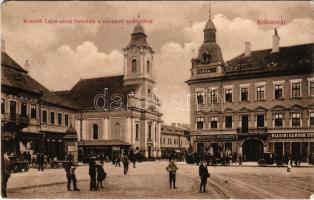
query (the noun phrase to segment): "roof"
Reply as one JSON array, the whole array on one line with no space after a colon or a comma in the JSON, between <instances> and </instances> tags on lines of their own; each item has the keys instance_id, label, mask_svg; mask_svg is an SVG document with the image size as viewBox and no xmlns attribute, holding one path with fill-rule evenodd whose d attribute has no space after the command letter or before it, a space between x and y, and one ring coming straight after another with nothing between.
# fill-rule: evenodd
<instances>
[{"instance_id":1,"label":"roof","mask_svg":"<svg viewBox=\"0 0 314 200\"><path fill-rule=\"evenodd\" d=\"M164 134L175 135L173 134L178 135L183 135L186 130L185 128L178 127L166 125L162 125L161 128L161 133Z\"/></svg>"},{"instance_id":2,"label":"roof","mask_svg":"<svg viewBox=\"0 0 314 200\"><path fill-rule=\"evenodd\" d=\"M238 74L249 73L263 72L288 71L296 71L301 72L306 69L308 69L313 72L314 43L304 44L284 47L280 47L279 52L271 53L272 49L268 49L262 50L252 51L250 56L245 57L243 53L227 62L228 67L224 69L226 73ZM246 64L254 64L247 70L244 68L238 68L243 70L236 70L237 66L245 65Z\"/></svg>"},{"instance_id":3,"label":"roof","mask_svg":"<svg viewBox=\"0 0 314 200\"><path fill-rule=\"evenodd\" d=\"M216 29L213 22L211 21L213 20L208 20L205 26L204 30L209 29L215 29L216 31Z\"/></svg>"},{"instance_id":4,"label":"roof","mask_svg":"<svg viewBox=\"0 0 314 200\"><path fill-rule=\"evenodd\" d=\"M96 78L86 79L82 79L77 82L70 91L66 92L57 92L56 94L64 95L63 98L67 101L72 103L82 109L89 110L95 110L94 100L97 95L101 95L101 98L98 99L98 105L102 106L104 102L104 98L107 94L105 96L105 88L108 92L108 97L110 98L114 95L119 95L122 99L123 106L126 106L127 100L127 96L131 91L135 91L138 85L133 85L123 86L123 75L119 76L102 77Z\"/></svg>"},{"instance_id":5,"label":"roof","mask_svg":"<svg viewBox=\"0 0 314 200\"><path fill-rule=\"evenodd\" d=\"M41 100L47 103L51 103L56 105L65 106L70 108L74 107L67 102L63 100L55 94L42 85L30 76L28 74L26 70L25 70L18 64L7 54L5 52L1 52L2 59L1 60L1 85L4 86L30 92L36 94L34 95L39 95Z\"/></svg>"},{"instance_id":6,"label":"roof","mask_svg":"<svg viewBox=\"0 0 314 200\"><path fill-rule=\"evenodd\" d=\"M87 140L79 141L78 144L81 145L87 146L102 145L109 146L113 145L120 146L122 145L127 146L125 145L129 146L130 144L121 140L115 139L111 140Z\"/></svg>"}]
</instances>

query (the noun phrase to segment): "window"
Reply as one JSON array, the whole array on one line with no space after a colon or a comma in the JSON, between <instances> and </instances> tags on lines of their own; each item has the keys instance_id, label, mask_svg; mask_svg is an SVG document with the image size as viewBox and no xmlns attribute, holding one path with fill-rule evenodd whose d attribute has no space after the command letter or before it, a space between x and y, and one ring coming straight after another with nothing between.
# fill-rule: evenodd
<instances>
[{"instance_id":1,"label":"window","mask_svg":"<svg viewBox=\"0 0 314 200\"><path fill-rule=\"evenodd\" d=\"M136 72L137 70L137 63L136 59L133 59L132 62L132 72Z\"/></svg>"},{"instance_id":2,"label":"window","mask_svg":"<svg viewBox=\"0 0 314 200\"><path fill-rule=\"evenodd\" d=\"M46 110L43 110L42 115L42 121L45 125L47 122L47 114L48 114Z\"/></svg>"},{"instance_id":3,"label":"window","mask_svg":"<svg viewBox=\"0 0 314 200\"><path fill-rule=\"evenodd\" d=\"M203 129L204 119L203 117L198 117L197 120L197 130Z\"/></svg>"},{"instance_id":4,"label":"window","mask_svg":"<svg viewBox=\"0 0 314 200\"><path fill-rule=\"evenodd\" d=\"M210 102L213 103L217 103L218 101L217 95L218 91L216 90L211 90L210 93Z\"/></svg>"},{"instance_id":5,"label":"window","mask_svg":"<svg viewBox=\"0 0 314 200\"><path fill-rule=\"evenodd\" d=\"M310 115L310 126L314 126L314 112L311 112Z\"/></svg>"},{"instance_id":6,"label":"window","mask_svg":"<svg viewBox=\"0 0 314 200\"><path fill-rule=\"evenodd\" d=\"M62 114L60 113L57 114L58 125L61 126L62 124Z\"/></svg>"},{"instance_id":7,"label":"window","mask_svg":"<svg viewBox=\"0 0 314 200\"><path fill-rule=\"evenodd\" d=\"M116 123L114 127L114 135L115 139L120 139L121 135L121 127L120 123Z\"/></svg>"},{"instance_id":8,"label":"window","mask_svg":"<svg viewBox=\"0 0 314 200\"><path fill-rule=\"evenodd\" d=\"M37 111L36 106L35 104L31 104L31 118L36 118L36 117L37 113L36 115Z\"/></svg>"},{"instance_id":9,"label":"window","mask_svg":"<svg viewBox=\"0 0 314 200\"><path fill-rule=\"evenodd\" d=\"M23 102L21 104L21 116L26 117L27 115L27 103Z\"/></svg>"},{"instance_id":10,"label":"window","mask_svg":"<svg viewBox=\"0 0 314 200\"><path fill-rule=\"evenodd\" d=\"M151 61L147 60L147 73L150 73L150 62Z\"/></svg>"},{"instance_id":11,"label":"window","mask_svg":"<svg viewBox=\"0 0 314 200\"><path fill-rule=\"evenodd\" d=\"M135 131L136 138L138 141L139 137L139 124L136 124L135 127L136 130Z\"/></svg>"},{"instance_id":12,"label":"window","mask_svg":"<svg viewBox=\"0 0 314 200\"><path fill-rule=\"evenodd\" d=\"M201 92L197 92L197 103L199 104L203 104L204 102L203 97L203 93Z\"/></svg>"},{"instance_id":13,"label":"window","mask_svg":"<svg viewBox=\"0 0 314 200\"><path fill-rule=\"evenodd\" d=\"M261 115L257 115L257 128L261 128L264 127L264 115L263 114Z\"/></svg>"},{"instance_id":14,"label":"window","mask_svg":"<svg viewBox=\"0 0 314 200\"><path fill-rule=\"evenodd\" d=\"M54 112L50 112L50 122L52 125L55 124L55 113Z\"/></svg>"},{"instance_id":15,"label":"window","mask_svg":"<svg viewBox=\"0 0 314 200\"><path fill-rule=\"evenodd\" d=\"M65 126L68 126L69 122L67 121L69 121L68 116L68 114L66 114L64 115L65 121Z\"/></svg>"},{"instance_id":16,"label":"window","mask_svg":"<svg viewBox=\"0 0 314 200\"><path fill-rule=\"evenodd\" d=\"M312 82L309 82L309 96L314 96L314 81L310 81Z\"/></svg>"},{"instance_id":17,"label":"window","mask_svg":"<svg viewBox=\"0 0 314 200\"><path fill-rule=\"evenodd\" d=\"M93 139L98 139L98 126L99 125L95 124L93 126Z\"/></svg>"},{"instance_id":18,"label":"window","mask_svg":"<svg viewBox=\"0 0 314 200\"><path fill-rule=\"evenodd\" d=\"M295 98L300 98L301 96L301 83L299 82L297 83L292 83L292 96L290 97Z\"/></svg>"},{"instance_id":19,"label":"window","mask_svg":"<svg viewBox=\"0 0 314 200\"><path fill-rule=\"evenodd\" d=\"M301 123L300 117L300 113L292 113L292 127L300 127Z\"/></svg>"},{"instance_id":20,"label":"window","mask_svg":"<svg viewBox=\"0 0 314 200\"><path fill-rule=\"evenodd\" d=\"M265 86L257 86L256 91L257 89L257 93L256 100L265 100Z\"/></svg>"},{"instance_id":21,"label":"window","mask_svg":"<svg viewBox=\"0 0 314 200\"><path fill-rule=\"evenodd\" d=\"M228 102L232 102L232 89L226 89L225 92L225 101Z\"/></svg>"},{"instance_id":22,"label":"window","mask_svg":"<svg viewBox=\"0 0 314 200\"><path fill-rule=\"evenodd\" d=\"M10 99L10 118L11 120L15 120L16 118L16 101L11 101Z\"/></svg>"},{"instance_id":23,"label":"window","mask_svg":"<svg viewBox=\"0 0 314 200\"><path fill-rule=\"evenodd\" d=\"M241 101L248 101L248 88L241 88Z\"/></svg>"},{"instance_id":24,"label":"window","mask_svg":"<svg viewBox=\"0 0 314 200\"><path fill-rule=\"evenodd\" d=\"M218 118L216 117L212 117L211 119L211 123L210 126L211 124L211 129L217 129L218 127Z\"/></svg>"},{"instance_id":25,"label":"window","mask_svg":"<svg viewBox=\"0 0 314 200\"><path fill-rule=\"evenodd\" d=\"M152 124L148 124L148 139L151 140L152 138L151 139L152 133Z\"/></svg>"},{"instance_id":26,"label":"window","mask_svg":"<svg viewBox=\"0 0 314 200\"><path fill-rule=\"evenodd\" d=\"M231 129L232 127L232 116L226 116L225 119L225 128L227 129Z\"/></svg>"},{"instance_id":27,"label":"window","mask_svg":"<svg viewBox=\"0 0 314 200\"><path fill-rule=\"evenodd\" d=\"M148 96L151 96L151 89L148 89Z\"/></svg>"},{"instance_id":28,"label":"window","mask_svg":"<svg viewBox=\"0 0 314 200\"><path fill-rule=\"evenodd\" d=\"M1 101L1 114L4 114L5 112L5 99L2 98Z\"/></svg>"},{"instance_id":29,"label":"window","mask_svg":"<svg viewBox=\"0 0 314 200\"><path fill-rule=\"evenodd\" d=\"M276 101L277 100L279 100L283 98L283 85L275 85L275 93L274 93Z\"/></svg>"},{"instance_id":30,"label":"window","mask_svg":"<svg viewBox=\"0 0 314 200\"><path fill-rule=\"evenodd\" d=\"M283 127L283 114L275 114L275 126L276 128L280 128Z\"/></svg>"}]
</instances>

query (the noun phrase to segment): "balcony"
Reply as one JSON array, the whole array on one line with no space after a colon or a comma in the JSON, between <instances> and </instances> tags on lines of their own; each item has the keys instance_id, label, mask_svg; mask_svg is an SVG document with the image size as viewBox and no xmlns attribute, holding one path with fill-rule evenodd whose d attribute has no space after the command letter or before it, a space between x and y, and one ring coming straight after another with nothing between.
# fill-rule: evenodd
<instances>
[{"instance_id":1,"label":"balcony","mask_svg":"<svg viewBox=\"0 0 314 200\"><path fill-rule=\"evenodd\" d=\"M30 119L29 116L23 116L19 114L18 114L5 113L1 115L1 119L2 125L3 127L13 129L21 129L27 127L29 124Z\"/></svg>"}]
</instances>

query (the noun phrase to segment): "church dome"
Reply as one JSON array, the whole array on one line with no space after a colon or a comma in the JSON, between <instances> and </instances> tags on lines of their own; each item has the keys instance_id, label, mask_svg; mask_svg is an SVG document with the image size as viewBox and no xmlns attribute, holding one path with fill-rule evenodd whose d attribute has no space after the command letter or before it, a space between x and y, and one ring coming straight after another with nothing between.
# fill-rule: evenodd
<instances>
[{"instance_id":1,"label":"church dome","mask_svg":"<svg viewBox=\"0 0 314 200\"><path fill-rule=\"evenodd\" d=\"M143 26L141 24L137 24L134 28L132 34L142 33L145 34Z\"/></svg>"},{"instance_id":2,"label":"church dome","mask_svg":"<svg viewBox=\"0 0 314 200\"><path fill-rule=\"evenodd\" d=\"M213 20L208 20L205 26L204 30L213 29L215 29L216 31L216 29L213 22L211 21Z\"/></svg>"}]
</instances>

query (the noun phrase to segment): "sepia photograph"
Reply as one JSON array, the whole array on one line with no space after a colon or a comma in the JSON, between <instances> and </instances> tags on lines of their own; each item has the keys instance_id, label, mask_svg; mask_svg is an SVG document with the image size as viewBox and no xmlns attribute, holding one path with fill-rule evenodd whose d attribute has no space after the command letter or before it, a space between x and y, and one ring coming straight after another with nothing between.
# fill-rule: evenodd
<instances>
[{"instance_id":1,"label":"sepia photograph","mask_svg":"<svg viewBox=\"0 0 314 200\"><path fill-rule=\"evenodd\" d=\"M314 1L71 1L12 1L1 2L1 197L11 199L314 199Z\"/></svg>"}]
</instances>

